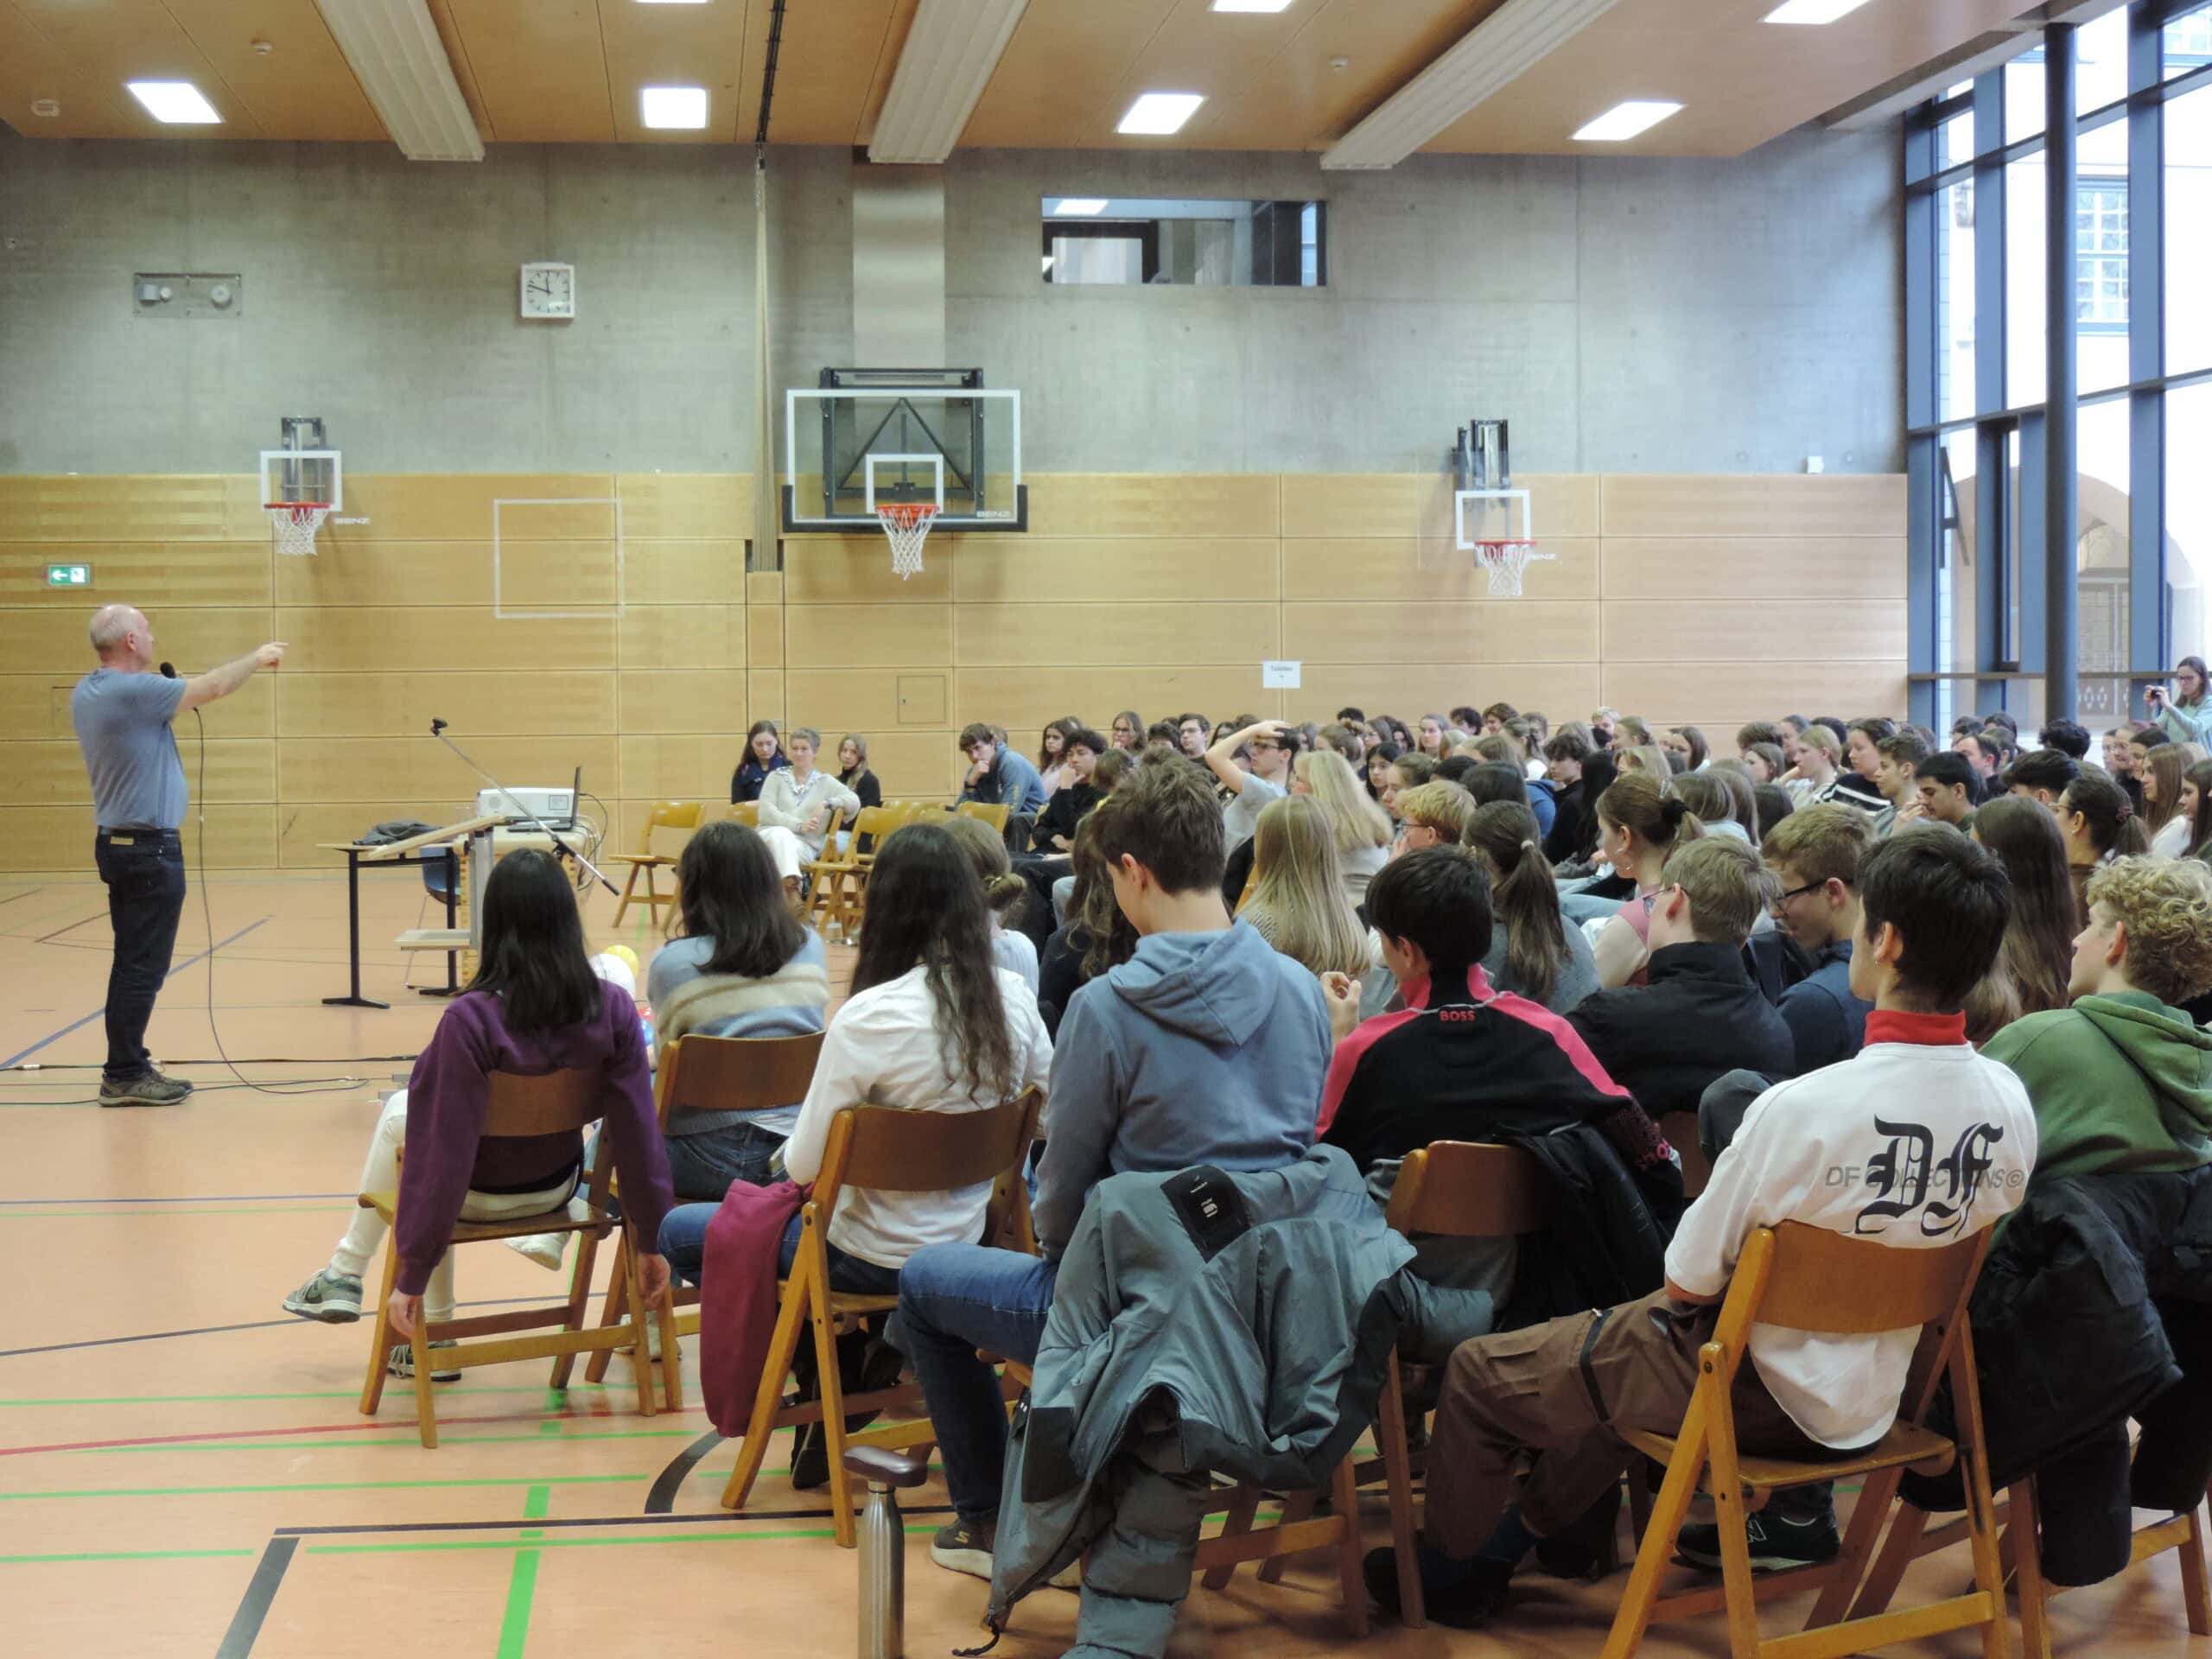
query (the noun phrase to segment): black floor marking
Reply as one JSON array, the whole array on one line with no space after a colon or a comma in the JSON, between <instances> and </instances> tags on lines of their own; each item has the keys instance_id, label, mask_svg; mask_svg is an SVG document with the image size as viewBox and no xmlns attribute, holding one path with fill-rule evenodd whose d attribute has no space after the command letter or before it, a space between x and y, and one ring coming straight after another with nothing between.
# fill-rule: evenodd
<instances>
[{"instance_id":1,"label":"black floor marking","mask_svg":"<svg viewBox=\"0 0 2212 1659\"><path fill-rule=\"evenodd\" d=\"M216 1659L245 1659L255 1644L269 1610L283 1582L298 1544L296 1538L280 1535L271 1538L217 1651Z\"/></svg>"},{"instance_id":2,"label":"black floor marking","mask_svg":"<svg viewBox=\"0 0 2212 1659\"><path fill-rule=\"evenodd\" d=\"M672 1512L675 1496L701 1461L722 1443L722 1435L712 1429L671 1459L654 1482L645 1504L645 1515L665 1515Z\"/></svg>"},{"instance_id":3,"label":"black floor marking","mask_svg":"<svg viewBox=\"0 0 2212 1659\"><path fill-rule=\"evenodd\" d=\"M0 1351L0 1359L93 1347L315 1323L289 1317L283 1319L199 1328L152 1332ZM458 1301L457 1307L501 1306L563 1302L568 1299L561 1294L534 1297L493 1299ZM592 1292L587 1300L602 1298L605 1292Z\"/></svg>"},{"instance_id":4,"label":"black floor marking","mask_svg":"<svg viewBox=\"0 0 2212 1659\"><path fill-rule=\"evenodd\" d=\"M295 1538L319 1536L512 1530L520 1529L568 1529L677 1526L718 1522L826 1520L834 1515L829 1507L772 1510L712 1511L640 1516L340 1525L278 1528L278 1537ZM903 1514L949 1513L949 1506L922 1510L901 1505Z\"/></svg>"}]
</instances>

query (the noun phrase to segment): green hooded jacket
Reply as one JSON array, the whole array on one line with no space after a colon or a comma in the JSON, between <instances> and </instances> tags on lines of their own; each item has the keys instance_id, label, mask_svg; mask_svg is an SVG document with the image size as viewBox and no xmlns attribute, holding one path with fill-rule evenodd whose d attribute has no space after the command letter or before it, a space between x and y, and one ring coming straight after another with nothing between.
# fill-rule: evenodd
<instances>
[{"instance_id":1,"label":"green hooded jacket","mask_svg":"<svg viewBox=\"0 0 2212 1659\"><path fill-rule=\"evenodd\" d=\"M2011 1024L1990 1039L1983 1053L2012 1069L2026 1086L2037 1119L2039 1140L2035 1179L2121 1171L2174 1172L2212 1163L2212 1033L2197 1027L2186 1014L2144 992L2082 997L2069 1009L2033 1014Z\"/></svg>"}]
</instances>

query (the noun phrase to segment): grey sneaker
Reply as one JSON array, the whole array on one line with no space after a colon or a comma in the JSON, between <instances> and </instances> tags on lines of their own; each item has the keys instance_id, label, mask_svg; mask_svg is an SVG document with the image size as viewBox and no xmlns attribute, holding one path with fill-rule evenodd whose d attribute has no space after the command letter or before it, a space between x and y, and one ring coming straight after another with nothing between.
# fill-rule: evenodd
<instances>
[{"instance_id":1,"label":"grey sneaker","mask_svg":"<svg viewBox=\"0 0 2212 1659\"><path fill-rule=\"evenodd\" d=\"M930 1552L931 1560L943 1568L988 1580L992 1579L994 1534L995 1529L957 1519L934 1534Z\"/></svg>"},{"instance_id":2,"label":"grey sneaker","mask_svg":"<svg viewBox=\"0 0 2212 1659\"><path fill-rule=\"evenodd\" d=\"M150 1071L138 1077L121 1082L104 1077L99 1091L99 1102L102 1108L136 1106L168 1106L183 1103L194 1091L191 1083L163 1076L158 1071Z\"/></svg>"},{"instance_id":3,"label":"grey sneaker","mask_svg":"<svg viewBox=\"0 0 2212 1659\"><path fill-rule=\"evenodd\" d=\"M283 1311L302 1319L332 1324L356 1322L360 1317L363 1287L360 1280L336 1274L325 1268L283 1300Z\"/></svg>"},{"instance_id":4,"label":"grey sneaker","mask_svg":"<svg viewBox=\"0 0 2212 1659\"><path fill-rule=\"evenodd\" d=\"M388 1357L388 1370L391 1376L412 1380L415 1371L411 1344L393 1345ZM432 1382L449 1382L458 1380L461 1374L458 1368L441 1369L433 1360ZM457 1347L457 1341L449 1339L433 1342L429 1345L432 1351Z\"/></svg>"}]
</instances>

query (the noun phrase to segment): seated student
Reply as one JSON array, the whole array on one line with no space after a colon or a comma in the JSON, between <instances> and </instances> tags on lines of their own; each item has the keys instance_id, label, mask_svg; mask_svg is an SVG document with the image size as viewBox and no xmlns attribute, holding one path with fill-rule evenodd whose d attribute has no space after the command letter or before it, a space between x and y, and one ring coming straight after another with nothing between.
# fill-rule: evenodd
<instances>
[{"instance_id":1,"label":"seated student","mask_svg":"<svg viewBox=\"0 0 2212 1659\"><path fill-rule=\"evenodd\" d=\"M1709 750L1707 741L1700 729L1694 726L1679 726L1662 732L1659 739L1661 746L1671 753L1681 754L1687 760L1687 770L1693 772L1701 770L1707 764Z\"/></svg>"},{"instance_id":2,"label":"seated student","mask_svg":"<svg viewBox=\"0 0 2212 1659\"><path fill-rule=\"evenodd\" d=\"M2066 788L2082 773L2078 763L2061 752L2045 749L2021 755L2003 770L1998 780L1998 786L2003 792L2031 799L2055 813Z\"/></svg>"},{"instance_id":3,"label":"seated student","mask_svg":"<svg viewBox=\"0 0 2212 1659\"><path fill-rule=\"evenodd\" d=\"M1722 837L1692 841L1669 856L1658 887L1638 906L1649 908L1649 983L1644 987L1599 991L1567 1016L1613 1078L1626 1086L1655 1121L1677 1110L1695 1114L1705 1090L1721 1074L1741 1067L1770 1077L1788 1075L1796 1059L1790 1027L1753 984L1745 967L1743 947L1765 905L1769 887L1757 855L1743 843Z\"/></svg>"},{"instance_id":4,"label":"seated student","mask_svg":"<svg viewBox=\"0 0 2212 1659\"><path fill-rule=\"evenodd\" d=\"M1878 839L1866 816L1834 802L1797 811L1776 828L1763 843L1763 857L1782 889L1771 906L1781 925L1815 963L1815 971L1784 991L1777 1007L1793 1038L1796 1063L1784 1075L1797 1076L1853 1058L1861 1050L1870 1004L1852 992L1850 966L1860 906L1856 887L1859 867Z\"/></svg>"},{"instance_id":5,"label":"seated student","mask_svg":"<svg viewBox=\"0 0 2212 1659\"><path fill-rule=\"evenodd\" d=\"M1762 784L1755 786L1753 791L1758 836L1761 841L1777 824L1793 814L1794 805L1786 790L1779 784Z\"/></svg>"},{"instance_id":6,"label":"seated student","mask_svg":"<svg viewBox=\"0 0 2212 1659\"><path fill-rule=\"evenodd\" d=\"M2079 763L2087 760L2092 738L2087 729L2074 721L2061 719L2047 722L2038 734L2038 744L2042 748L2059 750Z\"/></svg>"},{"instance_id":7,"label":"seated student","mask_svg":"<svg viewBox=\"0 0 2212 1659\"><path fill-rule=\"evenodd\" d=\"M2179 794L2181 802L2177 816L2190 824L2183 856L2212 864L2212 760L2198 760L2184 773Z\"/></svg>"},{"instance_id":8,"label":"seated student","mask_svg":"<svg viewBox=\"0 0 2212 1659\"><path fill-rule=\"evenodd\" d=\"M1135 952L1138 937L1115 902L1112 887L1096 848L1096 838L1088 818L1077 836L1072 861L1075 873L1066 920L1050 937L1041 954L1039 1002L1048 1032L1057 1039L1064 1012L1080 987L1128 959Z\"/></svg>"},{"instance_id":9,"label":"seated student","mask_svg":"<svg viewBox=\"0 0 2212 1659\"><path fill-rule=\"evenodd\" d=\"M2039 1125L2037 1180L2118 1170L2184 1171L2212 1162L2212 1033L2199 1027L2180 1007L2212 989L2212 872L2197 863L2130 857L2101 868L2088 885L2092 918L2074 943L2067 1008L2026 1015L1990 1039L1983 1055L2011 1068L2024 1084Z\"/></svg>"},{"instance_id":10,"label":"seated student","mask_svg":"<svg viewBox=\"0 0 2212 1659\"><path fill-rule=\"evenodd\" d=\"M1755 742L1744 747L1738 753L1755 786L1770 784L1780 785L1789 766L1779 745L1765 742Z\"/></svg>"},{"instance_id":11,"label":"seated student","mask_svg":"<svg viewBox=\"0 0 2212 1659\"><path fill-rule=\"evenodd\" d=\"M1601 984L1607 988L1643 984L1649 950L1647 940L1650 908L1642 901L1662 887L1667 861L1676 849L1703 836L1703 827L1684 802L1667 792L1656 779L1626 774L1617 780L1597 802L1596 816L1600 832L1598 851L1620 876L1632 880L1635 891L1600 932L1593 950Z\"/></svg>"},{"instance_id":12,"label":"seated student","mask_svg":"<svg viewBox=\"0 0 2212 1659\"><path fill-rule=\"evenodd\" d=\"M1107 741L1094 730L1079 725L1066 732L1060 786L1055 790L1035 824L1032 847L1039 855L1065 855L1071 850L1077 825L1103 795L1094 777L1098 760L1108 752Z\"/></svg>"},{"instance_id":13,"label":"seated student","mask_svg":"<svg viewBox=\"0 0 2212 1659\"><path fill-rule=\"evenodd\" d=\"M605 1131L612 1135L625 1212L638 1240L640 1286L649 1301L665 1289L670 1266L652 1243L671 1201L667 1154L657 1122L643 1034L632 996L595 976L587 959L575 895L563 868L547 854L524 849L498 861L484 886L480 964L466 991L448 1005L403 1090L388 1100L373 1131L356 1191L397 1191L399 1272L387 1307L397 1338L387 1362L394 1376L414 1376L410 1339L417 1319L450 1320L455 1306L449 1242L456 1221L492 1222L540 1214L565 1205L577 1185L583 1150L581 1132L524 1138L484 1138L482 1130L493 1072L535 1076L572 1068L600 1071L607 1083ZM349 1323L360 1317L363 1275L385 1237L386 1225L373 1210L359 1209L327 1264L283 1301L285 1312L321 1323ZM435 1380L452 1380L459 1371L434 1372Z\"/></svg>"},{"instance_id":14,"label":"seated student","mask_svg":"<svg viewBox=\"0 0 2212 1659\"><path fill-rule=\"evenodd\" d=\"M1675 776L1669 785L1669 794L1680 800L1699 821L1706 834L1724 836L1753 846L1752 826L1739 817L1738 798L1724 779L1726 775L1709 769L1705 773L1686 772ZM1745 804L1756 807L1745 779Z\"/></svg>"},{"instance_id":15,"label":"seated student","mask_svg":"<svg viewBox=\"0 0 2212 1659\"><path fill-rule=\"evenodd\" d=\"M1045 805L1046 797L1041 779L1027 758L1009 749L988 724L970 723L960 734L959 744L969 762L959 798L963 801L1007 804L1011 819L1033 820Z\"/></svg>"},{"instance_id":16,"label":"seated student","mask_svg":"<svg viewBox=\"0 0 2212 1659\"><path fill-rule=\"evenodd\" d=\"M1616 1431L1678 1432L1736 1262L1752 1230L1793 1220L1903 1249L1938 1247L1973 1235L2018 1205L2037 1154L2037 1124L2018 1078L1964 1043L1959 1001L1993 961L2004 925L2005 880L1988 856L1961 836L1911 833L1882 843L1862 865L1862 918L1853 960L1857 991L1877 1007L1858 1058L1769 1089L1754 1105L1669 1246L1667 1287L1643 1301L1461 1344L1449 1362L1430 1448L1421 1567L1429 1618L1459 1629L1484 1625L1504 1605L1514 1567L1533 1543L1568 1526L1620 1478L1633 1458ZM1893 1421L1919 1331L1836 1337L1754 1328L1732 1406L1741 1451L1797 1459L1838 1458L1878 1440ZM1754 1558L1818 1560L1834 1554L1835 1535L1783 1537L1763 1513L1748 1522ZM1387 1547L1367 1557L1368 1587L1389 1611L1398 1606L1395 1554ZM1959 1171L1955 1184L1907 1179L1923 1162ZM1713 1529L1683 1529L1686 1551L1713 1542ZM1516 1503L1514 1484L1529 1451L1538 1455ZM1840 1185L1827 1178L1837 1168L1868 1173Z\"/></svg>"},{"instance_id":17,"label":"seated student","mask_svg":"<svg viewBox=\"0 0 2212 1659\"><path fill-rule=\"evenodd\" d=\"M1548 779L1554 786L1554 818L1543 846L1548 857L1556 862L1575 855L1590 818L1592 799L1583 784L1584 768L1591 755L1591 746L1580 732L1569 727L1554 734L1541 747Z\"/></svg>"},{"instance_id":18,"label":"seated student","mask_svg":"<svg viewBox=\"0 0 2212 1659\"><path fill-rule=\"evenodd\" d=\"M1181 750L1180 728L1173 719L1155 722L1147 729L1143 747L1147 751L1160 746L1173 753L1179 753Z\"/></svg>"},{"instance_id":19,"label":"seated student","mask_svg":"<svg viewBox=\"0 0 2212 1659\"><path fill-rule=\"evenodd\" d=\"M1459 845L1465 841L1467 827L1478 804L1462 785L1440 778L1402 793L1398 798L1401 823L1391 849L1392 858L1438 845Z\"/></svg>"},{"instance_id":20,"label":"seated student","mask_svg":"<svg viewBox=\"0 0 2212 1659\"><path fill-rule=\"evenodd\" d=\"M1527 780L1516 766L1485 760L1463 777L1462 785L1478 805L1500 801L1523 806L1534 811Z\"/></svg>"},{"instance_id":21,"label":"seated student","mask_svg":"<svg viewBox=\"0 0 2212 1659\"><path fill-rule=\"evenodd\" d=\"M1891 822L1890 804L1878 786L1881 760L1878 745L1896 734L1896 723L1884 717L1869 717L1853 721L1846 730L1845 766L1830 797L1873 816L1878 834L1886 833Z\"/></svg>"},{"instance_id":22,"label":"seated student","mask_svg":"<svg viewBox=\"0 0 2212 1659\"><path fill-rule=\"evenodd\" d=\"M881 785L868 765L868 744L865 736L849 733L842 739L838 750L838 783L857 798L862 810L882 805Z\"/></svg>"},{"instance_id":23,"label":"seated student","mask_svg":"<svg viewBox=\"0 0 2212 1659\"><path fill-rule=\"evenodd\" d=\"M652 957L646 980L658 1046L663 1051L686 1034L755 1039L821 1032L830 993L826 959L821 938L791 916L763 837L747 826L721 820L702 826L685 845L677 864L679 931ZM772 1183L771 1158L798 1122L799 1103L747 1111L683 1110L668 1124L668 1153L674 1192L680 1198L718 1203L734 1179L761 1186Z\"/></svg>"},{"instance_id":24,"label":"seated student","mask_svg":"<svg viewBox=\"0 0 2212 1659\"><path fill-rule=\"evenodd\" d=\"M1325 747L1342 756L1357 770L1363 770L1368 749L1366 739L1357 730L1345 725L1333 723L1324 727L1287 728L1287 734L1297 735L1302 747Z\"/></svg>"},{"instance_id":25,"label":"seated student","mask_svg":"<svg viewBox=\"0 0 2212 1659\"><path fill-rule=\"evenodd\" d=\"M1363 901L1368 880L1385 864L1393 834L1389 816L1368 798L1351 766L1341 756L1324 751L1301 753L1294 758L1293 792L1312 796L1328 817L1338 857L1339 873L1346 897L1355 907Z\"/></svg>"},{"instance_id":26,"label":"seated student","mask_svg":"<svg viewBox=\"0 0 2212 1659\"><path fill-rule=\"evenodd\" d=\"M2153 857L2173 858L2184 855L2191 846L2190 815L2183 810L2185 776L2195 758L2190 746L2170 743L2153 748L2143 772L2144 806L2141 814Z\"/></svg>"},{"instance_id":27,"label":"seated student","mask_svg":"<svg viewBox=\"0 0 2212 1659\"><path fill-rule=\"evenodd\" d=\"M760 829L786 882L798 881L803 860L820 858L831 810L856 815L861 804L857 796L815 765L820 734L810 728L795 728L785 739L789 764L770 773L759 797Z\"/></svg>"},{"instance_id":28,"label":"seated student","mask_svg":"<svg viewBox=\"0 0 2212 1659\"><path fill-rule=\"evenodd\" d=\"M1360 768L1369 797L1387 811L1384 800L1389 786L1389 775L1394 764L1402 753L1394 742L1383 741L1367 750Z\"/></svg>"},{"instance_id":29,"label":"seated student","mask_svg":"<svg viewBox=\"0 0 2212 1659\"><path fill-rule=\"evenodd\" d=\"M1294 759L1303 745L1295 732L1281 721L1268 720L1248 725L1228 734L1205 753L1203 759L1228 795L1224 811L1226 850L1231 855L1252 836L1262 809L1287 794ZM1237 765L1236 756L1249 752L1249 771Z\"/></svg>"},{"instance_id":30,"label":"seated student","mask_svg":"<svg viewBox=\"0 0 2212 1659\"><path fill-rule=\"evenodd\" d=\"M1417 753L1400 754L1390 765L1379 800L1380 805L1394 822L1398 818L1397 801L1402 793L1432 781L1436 775L1437 762L1429 756Z\"/></svg>"},{"instance_id":31,"label":"seated student","mask_svg":"<svg viewBox=\"0 0 2212 1659\"><path fill-rule=\"evenodd\" d=\"M1478 964L1491 983L1560 1015L1567 1013L1600 988L1592 952L1585 931L1567 923L1561 912L1556 880L1535 834L1535 820L1527 808L1500 800L1474 808L1460 839L1485 866L1491 882L1493 927L1491 945Z\"/></svg>"},{"instance_id":32,"label":"seated student","mask_svg":"<svg viewBox=\"0 0 2212 1659\"><path fill-rule=\"evenodd\" d=\"M746 757L734 773L731 788L731 804L735 804L757 801L769 773L790 765L782 750L777 724L765 720L753 722L747 734Z\"/></svg>"},{"instance_id":33,"label":"seated student","mask_svg":"<svg viewBox=\"0 0 2212 1659\"><path fill-rule=\"evenodd\" d=\"M2087 884L2096 868L2118 858L2147 854L2150 843L2140 817L2117 784L2094 773L2084 773L2065 788L2056 810L2058 824L2066 845L2069 875L2075 889L2077 925L2088 925Z\"/></svg>"},{"instance_id":34,"label":"seated student","mask_svg":"<svg viewBox=\"0 0 2212 1659\"><path fill-rule=\"evenodd\" d=\"M1972 837L1995 857L2008 876L2009 909L2005 940L1996 964L1965 1001L1968 1039L1980 1046L2024 1014L2064 1008L2077 925L2064 842L2051 813L2027 797L2007 796L1991 802L1975 814Z\"/></svg>"},{"instance_id":35,"label":"seated student","mask_svg":"<svg viewBox=\"0 0 2212 1659\"><path fill-rule=\"evenodd\" d=\"M1531 778L1524 764L1525 753L1511 738L1502 734L1486 735L1475 741L1474 750L1485 764L1510 767L1516 773L1522 792L1518 798L1536 817L1541 833L1548 836L1557 817L1556 790L1547 779ZM1515 799L1500 790L1492 798Z\"/></svg>"},{"instance_id":36,"label":"seated student","mask_svg":"<svg viewBox=\"0 0 2212 1659\"><path fill-rule=\"evenodd\" d=\"M1252 926L1274 950L1318 976L1336 973L1358 980L1374 965L1366 932L1345 895L1329 821L1317 802L1302 796L1273 802L1260 816L1260 831L1255 836L1254 885L1250 896L1237 912L1238 919Z\"/></svg>"},{"instance_id":37,"label":"seated student","mask_svg":"<svg viewBox=\"0 0 2212 1659\"><path fill-rule=\"evenodd\" d=\"M1985 795L1999 792L1998 776L2006 761L2002 732L1986 728L1957 736L1951 747L1952 752L1961 755L1975 772L1978 785Z\"/></svg>"},{"instance_id":38,"label":"seated student","mask_svg":"<svg viewBox=\"0 0 2212 1659\"><path fill-rule=\"evenodd\" d=\"M1039 920L1048 931L1064 921L1075 885L1071 862L1058 855L1049 855L1016 861L1016 872L1023 874L1040 898ZM1103 801L1133 772L1137 757L1116 748L1100 755L1093 769L1090 782ZM1033 943L1039 937L1033 925L1029 931Z\"/></svg>"},{"instance_id":39,"label":"seated student","mask_svg":"<svg viewBox=\"0 0 2212 1659\"><path fill-rule=\"evenodd\" d=\"M1121 909L1141 937L1134 957L1077 990L1066 1010L1050 1090L1050 1132L1038 1172L1034 1219L1042 1259L963 1243L931 1245L907 1261L890 1339L912 1358L925 1393L956 1517L933 1541L931 1558L942 1567L988 1578L1002 1480L1007 1417L998 1382L976 1349L1031 1362L1046 1325L1058 1263L1092 1187L1109 1175L1134 1170L1166 1173L1207 1164L1233 1173L1281 1168L1305 1155L1314 1133L1332 1041L1331 1000L1311 973L1271 950L1252 928L1233 923L1219 893L1224 861L1221 817L1206 781L1186 766L1146 765L1094 811L1088 826Z\"/></svg>"},{"instance_id":40,"label":"seated student","mask_svg":"<svg viewBox=\"0 0 2212 1659\"><path fill-rule=\"evenodd\" d=\"M1062 717L1041 728L1039 749L1035 765L1048 802L1067 779L1065 769L1066 750L1070 734L1082 724L1073 717Z\"/></svg>"},{"instance_id":41,"label":"seated student","mask_svg":"<svg viewBox=\"0 0 2212 1659\"><path fill-rule=\"evenodd\" d=\"M1971 825L1979 798L1979 778L1967 760L1955 752L1946 751L1929 755L1915 766L1915 785L1923 819L1964 830Z\"/></svg>"},{"instance_id":42,"label":"seated student","mask_svg":"<svg viewBox=\"0 0 2212 1659\"><path fill-rule=\"evenodd\" d=\"M1925 816L1916 786L1917 768L1931 751L1916 730L1903 727L1877 745L1879 761L1873 784L1889 809L1885 820L1878 822L1878 834L1885 837L1904 825L1916 822Z\"/></svg>"},{"instance_id":43,"label":"seated student","mask_svg":"<svg viewBox=\"0 0 2212 1659\"><path fill-rule=\"evenodd\" d=\"M1798 740L1795 750L1796 759L1792 771L1780 780L1790 792L1794 804L1800 808L1823 800L1835 789L1840 778L1841 743L1825 726L1815 723L1808 726Z\"/></svg>"},{"instance_id":44,"label":"seated student","mask_svg":"<svg viewBox=\"0 0 2212 1659\"><path fill-rule=\"evenodd\" d=\"M1146 728L1141 715L1133 710L1123 710L1114 717L1109 734L1110 743L1115 750L1134 755L1143 747Z\"/></svg>"},{"instance_id":45,"label":"seated student","mask_svg":"<svg viewBox=\"0 0 2212 1659\"><path fill-rule=\"evenodd\" d=\"M1180 715L1176 721L1179 749L1187 759L1200 762L1211 740L1212 725L1202 713L1191 712Z\"/></svg>"},{"instance_id":46,"label":"seated student","mask_svg":"<svg viewBox=\"0 0 2212 1659\"><path fill-rule=\"evenodd\" d=\"M976 819L954 816L945 820L944 826L970 860L989 913L991 952L997 966L1016 975L1034 996L1039 982L1039 950L1033 939L1020 929L1020 913L1028 903L1029 885L1014 872L1001 836Z\"/></svg>"}]
</instances>

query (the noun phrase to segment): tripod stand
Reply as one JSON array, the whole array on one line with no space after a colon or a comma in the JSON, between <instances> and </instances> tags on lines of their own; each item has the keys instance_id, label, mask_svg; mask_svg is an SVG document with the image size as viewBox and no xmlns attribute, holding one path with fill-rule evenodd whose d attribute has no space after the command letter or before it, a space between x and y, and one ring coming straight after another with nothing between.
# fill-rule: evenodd
<instances>
[{"instance_id":1,"label":"tripod stand","mask_svg":"<svg viewBox=\"0 0 2212 1659\"><path fill-rule=\"evenodd\" d=\"M612 895L620 898L620 891L607 876L543 820L523 808L522 804L502 783L443 734L449 722L433 717L430 734L480 776L512 807L519 819L547 836L557 851L571 858Z\"/></svg>"}]
</instances>

